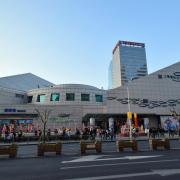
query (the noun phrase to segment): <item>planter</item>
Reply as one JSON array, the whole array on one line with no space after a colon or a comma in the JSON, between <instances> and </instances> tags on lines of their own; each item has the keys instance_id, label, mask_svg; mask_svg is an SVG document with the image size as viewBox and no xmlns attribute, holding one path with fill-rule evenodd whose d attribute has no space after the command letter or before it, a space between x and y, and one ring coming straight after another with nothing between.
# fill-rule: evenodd
<instances>
[{"instance_id":1,"label":"planter","mask_svg":"<svg viewBox=\"0 0 180 180\"><path fill-rule=\"evenodd\" d=\"M137 151L138 150L137 141L133 140L129 141L131 140L118 140L120 141L116 141L117 152L118 152L122 151L121 152L125 149L123 148L132 148L133 151Z\"/></svg>"},{"instance_id":2,"label":"planter","mask_svg":"<svg viewBox=\"0 0 180 180\"><path fill-rule=\"evenodd\" d=\"M55 155L60 155L61 154L62 144L60 143L53 144L47 143L41 143L43 144L39 144L38 147L38 156L44 156L44 153L47 152L54 152L57 154Z\"/></svg>"},{"instance_id":3,"label":"planter","mask_svg":"<svg viewBox=\"0 0 180 180\"><path fill-rule=\"evenodd\" d=\"M83 154L87 151L85 150L94 150L92 149L96 150L97 153L101 153L102 149L102 145L101 141L97 141L93 142L94 141L89 142L85 141L80 141L80 146L81 154Z\"/></svg>"},{"instance_id":4,"label":"planter","mask_svg":"<svg viewBox=\"0 0 180 180\"><path fill-rule=\"evenodd\" d=\"M13 144L12 145L0 146L0 155L9 155L10 158L15 158L17 155L17 145Z\"/></svg>"},{"instance_id":5,"label":"planter","mask_svg":"<svg viewBox=\"0 0 180 180\"><path fill-rule=\"evenodd\" d=\"M149 142L150 150L157 150L157 147L163 147L165 149L169 150L170 148L170 144L169 139L150 139Z\"/></svg>"}]
</instances>

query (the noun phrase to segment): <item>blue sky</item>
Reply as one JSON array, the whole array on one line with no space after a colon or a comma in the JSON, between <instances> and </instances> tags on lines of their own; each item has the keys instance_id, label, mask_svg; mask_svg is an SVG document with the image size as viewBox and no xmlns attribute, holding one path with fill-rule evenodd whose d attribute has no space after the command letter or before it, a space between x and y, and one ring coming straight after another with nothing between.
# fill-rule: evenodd
<instances>
[{"instance_id":1,"label":"blue sky","mask_svg":"<svg viewBox=\"0 0 180 180\"><path fill-rule=\"evenodd\" d=\"M118 40L127 40L131 41L142 42L146 44L146 53L149 73L153 72L160 69L177 62L180 60L180 0L83 0L0 0L0 77L30 72L35 74L56 84L69 83L87 84L102 88L107 89L108 85L108 69L109 63L112 57L112 50Z\"/></svg>"}]
</instances>

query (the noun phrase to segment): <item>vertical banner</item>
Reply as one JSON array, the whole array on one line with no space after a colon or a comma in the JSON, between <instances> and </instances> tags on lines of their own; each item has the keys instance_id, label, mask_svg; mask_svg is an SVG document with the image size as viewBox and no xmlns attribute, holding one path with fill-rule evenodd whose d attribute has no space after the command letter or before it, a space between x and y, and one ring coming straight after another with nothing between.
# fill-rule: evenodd
<instances>
[{"instance_id":1,"label":"vertical banner","mask_svg":"<svg viewBox=\"0 0 180 180\"><path fill-rule=\"evenodd\" d=\"M149 129L149 118L144 118L144 127L145 129Z\"/></svg>"},{"instance_id":2,"label":"vertical banner","mask_svg":"<svg viewBox=\"0 0 180 180\"><path fill-rule=\"evenodd\" d=\"M136 113L134 113L134 124L135 128L138 128L138 118Z\"/></svg>"},{"instance_id":3,"label":"vertical banner","mask_svg":"<svg viewBox=\"0 0 180 180\"><path fill-rule=\"evenodd\" d=\"M109 129L114 129L114 119L113 118L109 118Z\"/></svg>"},{"instance_id":4,"label":"vertical banner","mask_svg":"<svg viewBox=\"0 0 180 180\"><path fill-rule=\"evenodd\" d=\"M90 118L90 126L92 129L95 125L95 118Z\"/></svg>"},{"instance_id":5,"label":"vertical banner","mask_svg":"<svg viewBox=\"0 0 180 180\"><path fill-rule=\"evenodd\" d=\"M127 112L127 119L132 120L132 112Z\"/></svg>"}]
</instances>

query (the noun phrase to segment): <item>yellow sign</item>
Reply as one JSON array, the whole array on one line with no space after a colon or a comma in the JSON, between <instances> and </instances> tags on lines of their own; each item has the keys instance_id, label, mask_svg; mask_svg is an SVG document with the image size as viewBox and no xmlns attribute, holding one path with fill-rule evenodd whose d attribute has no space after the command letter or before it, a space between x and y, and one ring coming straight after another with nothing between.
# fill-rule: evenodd
<instances>
[{"instance_id":1,"label":"yellow sign","mask_svg":"<svg viewBox=\"0 0 180 180\"><path fill-rule=\"evenodd\" d=\"M127 112L127 117L128 119L132 119L132 112Z\"/></svg>"}]
</instances>

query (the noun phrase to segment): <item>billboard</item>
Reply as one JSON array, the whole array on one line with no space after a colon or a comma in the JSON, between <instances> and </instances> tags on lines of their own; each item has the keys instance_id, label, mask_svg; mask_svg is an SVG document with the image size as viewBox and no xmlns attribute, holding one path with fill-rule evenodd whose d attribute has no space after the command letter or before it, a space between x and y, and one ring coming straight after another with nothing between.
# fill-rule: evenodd
<instances>
[{"instance_id":1,"label":"billboard","mask_svg":"<svg viewBox=\"0 0 180 180\"><path fill-rule=\"evenodd\" d=\"M179 123L177 119L172 116L162 116L160 117L161 121L161 127L165 130L177 130L179 127Z\"/></svg>"}]
</instances>

